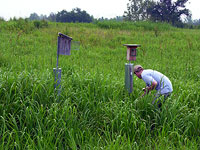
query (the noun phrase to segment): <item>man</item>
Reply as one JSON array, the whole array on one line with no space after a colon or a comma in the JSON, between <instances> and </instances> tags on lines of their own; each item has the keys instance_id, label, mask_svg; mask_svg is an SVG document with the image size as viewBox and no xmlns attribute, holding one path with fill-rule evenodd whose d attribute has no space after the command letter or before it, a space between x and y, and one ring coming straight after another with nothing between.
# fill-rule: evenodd
<instances>
[{"instance_id":1,"label":"man","mask_svg":"<svg viewBox=\"0 0 200 150\"><path fill-rule=\"evenodd\" d=\"M156 96L154 100L152 102L153 105L157 99L161 96L164 95L164 102L168 96L169 97L173 90L172 84L171 84L170 80L166 76L159 72L154 70L149 69L145 70L143 68L141 65L137 65L135 66L134 67L134 75L135 73L137 77L141 79L146 83L146 87L143 89L144 93L142 96L144 96L150 92L148 91L155 90L153 89L157 90ZM161 104L160 99L157 103L159 108L161 107Z\"/></svg>"}]
</instances>

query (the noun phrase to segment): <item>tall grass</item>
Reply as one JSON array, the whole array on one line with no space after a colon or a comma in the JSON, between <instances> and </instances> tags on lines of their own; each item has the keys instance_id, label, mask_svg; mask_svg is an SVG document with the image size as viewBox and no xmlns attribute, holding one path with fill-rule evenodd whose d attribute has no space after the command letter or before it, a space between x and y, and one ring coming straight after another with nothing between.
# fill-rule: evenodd
<instances>
[{"instance_id":1,"label":"tall grass","mask_svg":"<svg viewBox=\"0 0 200 150\"><path fill-rule=\"evenodd\" d=\"M199 74L200 70L199 61L200 56L199 47L199 30L176 29L168 25L149 23L116 23L76 24L48 23L48 26L39 29L29 22L26 24L34 27L25 32L7 27L17 23L12 21L1 24L0 45L0 129L0 145L1 149L199 149L199 134L200 88ZM156 109L151 104L153 97L153 93L141 99L137 98L142 94L141 89L145 84L134 76L134 90L132 94L128 94L124 87L124 65L126 62L126 48L122 45L128 43L135 43L143 45L138 50L138 55L135 63L140 64L147 68L155 69L167 75L172 82L174 90L173 94L165 103L162 107L162 111ZM70 36L76 41L81 41L80 51L72 51L72 56L59 56L59 65L62 69L62 91L59 97L54 90L54 78L53 69L56 65L57 32L61 32ZM156 127L151 131L152 126Z\"/></svg>"},{"instance_id":2,"label":"tall grass","mask_svg":"<svg viewBox=\"0 0 200 150\"><path fill-rule=\"evenodd\" d=\"M170 30L174 30L175 28L170 25L166 23L156 23L147 21L135 22L124 22L108 21L98 21L94 23L101 28L107 29L111 29L128 30L140 30L149 31L160 30L165 31Z\"/></svg>"}]
</instances>

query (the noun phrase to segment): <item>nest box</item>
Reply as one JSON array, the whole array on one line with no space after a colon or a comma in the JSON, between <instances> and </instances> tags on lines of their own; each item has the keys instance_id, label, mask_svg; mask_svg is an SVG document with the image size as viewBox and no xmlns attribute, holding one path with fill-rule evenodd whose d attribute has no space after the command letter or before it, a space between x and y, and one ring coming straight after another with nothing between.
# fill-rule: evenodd
<instances>
[{"instance_id":1,"label":"nest box","mask_svg":"<svg viewBox=\"0 0 200 150\"><path fill-rule=\"evenodd\" d=\"M140 47L142 45L134 44L125 44L123 45L127 47L127 60L130 61L135 61L136 60L137 52L137 47Z\"/></svg>"},{"instance_id":2,"label":"nest box","mask_svg":"<svg viewBox=\"0 0 200 150\"><path fill-rule=\"evenodd\" d=\"M61 33L58 33L58 45L57 54L60 55L71 55L71 44L72 38L68 36Z\"/></svg>"}]
</instances>

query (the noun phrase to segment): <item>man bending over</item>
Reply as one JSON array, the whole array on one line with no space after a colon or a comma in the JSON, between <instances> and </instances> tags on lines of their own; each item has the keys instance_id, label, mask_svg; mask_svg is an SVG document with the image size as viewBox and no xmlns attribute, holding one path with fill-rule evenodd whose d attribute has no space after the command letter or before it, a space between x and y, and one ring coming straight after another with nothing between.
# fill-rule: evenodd
<instances>
[{"instance_id":1,"label":"man bending over","mask_svg":"<svg viewBox=\"0 0 200 150\"><path fill-rule=\"evenodd\" d=\"M166 76L159 72L154 70L148 69L142 69L144 68L140 65L135 65L134 68L134 73L138 78L143 80L146 84L146 86L147 87L143 88L144 94L141 96L144 96L150 92L148 91L155 90L153 89L157 90L157 93L155 94L155 98L152 102L153 105L157 99L161 96L164 95L164 101L169 97L173 90L172 84L170 80ZM157 103L159 108L161 107L161 104L160 99Z\"/></svg>"}]
</instances>

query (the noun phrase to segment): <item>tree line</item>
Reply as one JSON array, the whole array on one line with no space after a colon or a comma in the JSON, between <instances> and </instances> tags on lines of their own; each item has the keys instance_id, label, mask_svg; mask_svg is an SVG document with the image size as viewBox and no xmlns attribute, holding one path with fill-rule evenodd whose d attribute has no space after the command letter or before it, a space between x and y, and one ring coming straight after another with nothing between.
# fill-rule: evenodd
<instances>
[{"instance_id":1,"label":"tree line","mask_svg":"<svg viewBox=\"0 0 200 150\"><path fill-rule=\"evenodd\" d=\"M57 13L50 13L50 15L48 16L44 15L40 15L40 16L36 13L32 13L28 19L32 21L33 20L48 20L54 22L85 22L89 23L93 21L94 18L85 11L83 9L83 11L79 8L73 8L75 9L71 9L73 10L69 12L65 10L63 10Z\"/></svg>"},{"instance_id":2,"label":"tree line","mask_svg":"<svg viewBox=\"0 0 200 150\"><path fill-rule=\"evenodd\" d=\"M40 16L36 13L32 13L28 19L29 20L46 20L54 22L85 22L89 23L97 20L98 21L112 20L119 21L145 21L162 22L166 22L171 24L175 26L182 27L184 23L191 25L200 25L200 19L198 20L192 20L192 15L189 9L186 8L186 4L189 0L175 0L177 1L171 0L129 0L129 2L127 5L127 10L125 11L124 12L123 16L119 16L110 19L104 18L95 19L92 15L89 15L86 11L82 10L79 8L75 8L70 11L63 10L56 13L50 13L50 15L49 16L45 15L40 15Z\"/></svg>"}]
</instances>

